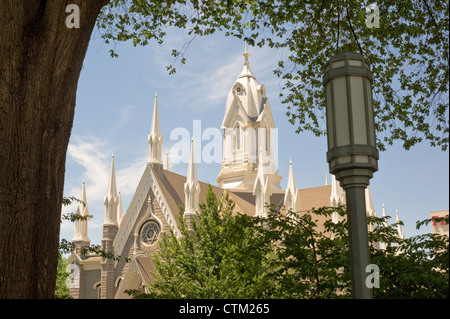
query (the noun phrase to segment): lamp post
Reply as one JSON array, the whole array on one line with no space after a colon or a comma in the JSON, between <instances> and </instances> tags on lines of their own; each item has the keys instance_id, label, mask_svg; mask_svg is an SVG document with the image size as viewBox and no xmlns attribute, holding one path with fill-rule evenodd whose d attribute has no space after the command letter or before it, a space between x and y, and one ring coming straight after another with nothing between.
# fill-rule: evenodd
<instances>
[{"instance_id":1,"label":"lamp post","mask_svg":"<svg viewBox=\"0 0 450 319\"><path fill-rule=\"evenodd\" d=\"M323 83L325 90L328 145L327 160L329 164L330 173L334 174L346 192L347 214L349 229L352 287L353 298L362 299L372 299L372 290L366 286L366 267L370 263L367 222L365 202L365 190L378 167L377 162L379 157L376 144L372 98L372 75L369 64L362 55L354 53L340 53L330 59L324 68Z\"/></svg>"}]
</instances>

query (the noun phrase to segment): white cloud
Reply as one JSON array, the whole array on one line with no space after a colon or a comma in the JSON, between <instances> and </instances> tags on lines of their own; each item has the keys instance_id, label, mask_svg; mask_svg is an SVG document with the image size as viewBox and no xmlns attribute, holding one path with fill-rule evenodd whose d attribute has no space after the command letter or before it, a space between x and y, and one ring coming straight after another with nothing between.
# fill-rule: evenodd
<instances>
[{"instance_id":1,"label":"white cloud","mask_svg":"<svg viewBox=\"0 0 450 319\"><path fill-rule=\"evenodd\" d=\"M65 194L71 194L65 196L72 196L79 197L81 193L82 181L85 180L87 201L90 213L94 217L89 223L89 237L91 237L91 230L96 229L101 229L103 223L104 213L103 201L106 193L109 177L111 165L112 146L106 141L101 141L97 138L92 136L83 136L73 135L68 148L67 159L71 169L66 172L66 185ZM120 164L120 154L115 154L115 161L117 190L121 192L125 212L145 168L147 157L140 157L127 162L127 167L122 167L118 166L118 161ZM74 226L72 222L64 221L61 225L61 233L63 237L69 240L74 232ZM65 214L76 211L77 204L75 203L69 206L63 207L62 212ZM74 173L80 169L82 173ZM74 161L76 165L69 163Z\"/></svg>"}]
</instances>

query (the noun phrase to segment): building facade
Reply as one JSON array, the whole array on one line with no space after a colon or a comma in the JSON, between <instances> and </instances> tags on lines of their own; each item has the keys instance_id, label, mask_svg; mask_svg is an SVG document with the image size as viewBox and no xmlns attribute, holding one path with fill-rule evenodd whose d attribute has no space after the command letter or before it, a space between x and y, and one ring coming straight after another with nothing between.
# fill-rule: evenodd
<instances>
[{"instance_id":1,"label":"building facade","mask_svg":"<svg viewBox=\"0 0 450 319\"><path fill-rule=\"evenodd\" d=\"M157 95L155 94L152 123L148 137L149 155L148 160L129 206L124 215L120 193L117 192L115 171L114 156L112 157L107 192L104 199L105 211L101 248L105 251L122 257L118 260L108 259L95 254L81 254L82 248L91 244L88 235L88 227L89 219L76 221L74 243L75 249L69 260L73 274L70 284L71 295L75 298L129 298L125 291L129 289L145 291L145 284L151 282L154 268L151 258L152 253L158 248L158 240L163 234L172 231L177 236L181 236L179 229L179 204L185 208L183 216L188 224L198 210L199 203L204 200L208 184L200 181L197 172L195 161L194 146L195 141L191 141L190 158L186 177L163 168L162 147L163 139L161 132ZM225 190L229 190L230 196L236 203L235 210L253 216L265 216L267 212L266 203L300 212L310 211L313 207L336 206L345 202L345 193L333 175L331 183L316 187L304 189L299 189L296 184L291 160L286 190L281 189L274 150L277 146L273 134L275 126L264 84L259 84L250 69L249 52L245 48L243 69L228 93L222 127L223 133L223 157L220 171L217 178L218 187L213 186L216 195L220 196ZM89 216L88 204L86 200L86 189L84 182L80 198L86 205L80 204L76 212L82 216ZM366 190L367 215L376 215L369 187ZM335 215L332 220L338 221L341 216Z\"/></svg>"}]
</instances>

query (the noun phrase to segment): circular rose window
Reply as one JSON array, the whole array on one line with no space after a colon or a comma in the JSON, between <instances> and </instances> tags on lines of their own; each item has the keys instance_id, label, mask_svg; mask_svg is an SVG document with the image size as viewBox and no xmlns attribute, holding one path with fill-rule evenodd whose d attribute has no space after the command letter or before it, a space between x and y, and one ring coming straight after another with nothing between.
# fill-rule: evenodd
<instances>
[{"instance_id":1,"label":"circular rose window","mask_svg":"<svg viewBox=\"0 0 450 319\"><path fill-rule=\"evenodd\" d=\"M147 222L141 227L140 235L140 239L143 243L148 245L152 245L156 242L161 231L160 225L155 221L152 220Z\"/></svg>"}]
</instances>

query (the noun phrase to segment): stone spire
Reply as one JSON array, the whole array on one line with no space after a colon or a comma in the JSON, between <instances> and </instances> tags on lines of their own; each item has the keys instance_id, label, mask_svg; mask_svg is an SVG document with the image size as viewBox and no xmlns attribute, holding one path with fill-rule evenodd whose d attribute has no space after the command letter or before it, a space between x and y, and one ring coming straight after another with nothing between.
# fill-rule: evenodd
<instances>
[{"instance_id":1,"label":"stone spire","mask_svg":"<svg viewBox=\"0 0 450 319\"><path fill-rule=\"evenodd\" d=\"M257 166L260 146L264 146L265 156L269 153L271 158L265 172L270 181L272 192L281 193L285 192L280 185L281 177L278 173L277 164L278 157L277 148L278 137L264 84L259 84L255 77L250 70L248 46L246 42L245 47L243 68L228 94L224 116L221 127L224 131L223 140L223 157L221 170L217 178L218 186L225 189L242 192L252 193L257 173Z\"/></svg>"},{"instance_id":2,"label":"stone spire","mask_svg":"<svg viewBox=\"0 0 450 319\"><path fill-rule=\"evenodd\" d=\"M250 77L255 78L250 69L250 64L249 59L248 59L250 55L248 52L248 44L246 40L245 43L245 52L243 53L244 59L244 66L242 71L238 77L239 78L246 77Z\"/></svg>"},{"instance_id":3,"label":"stone spire","mask_svg":"<svg viewBox=\"0 0 450 319\"><path fill-rule=\"evenodd\" d=\"M111 167L108 184L107 193L104 200L105 210L105 219L103 226L102 249L107 253L114 254L114 248L113 243L118 230L118 217L120 213L120 199L117 193L116 179L115 170L114 155L112 155ZM114 293L115 271L114 266L115 260L107 258L102 258L101 263L101 299L111 299L114 297Z\"/></svg>"},{"instance_id":4,"label":"stone spire","mask_svg":"<svg viewBox=\"0 0 450 319\"><path fill-rule=\"evenodd\" d=\"M122 202L121 193L119 190L119 194L118 198L119 202L117 212L117 222L119 226L124 216L123 206Z\"/></svg>"},{"instance_id":5,"label":"stone spire","mask_svg":"<svg viewBox=\"0 0 450 319\"><path fill-rule=\"evenodd\" d=\"M398 211L397 209L396 211L396 221L397 227L396 225L397 231L397 237L402 240L406 239L401 225L400 222ZM397 248L396 253L397 255L405 252L404 248L402 244L397 244Z\"/></svg>"},{"instance_id":6,"label":"stone spire","mask_svg":"<svg viewBox=\"0 0 450 319\"><path fill-rule=\"evenodd\" d=\"M270 205L270 197L272 194L271 186L269 181L269 177L265 173L264 164L264 160L262 148L260 148L259 155L259 160L257 174L254 185L253 190L253 195L255 195L255 216L261 216L266 217L268 213L268 209L266 206L267 204Z\"/></svg>"},{"instance_id":7,"label":"stone spire","mask_svg":"<svg viewBox=\"0 0 450 319\"><path fill-rule=\"evenodd\" d=\"M396 221L397 227L396 225L397 231L397 235L399 239L405 239L404 231L403 230L401 226L399 217L398 210L396 210Z\"/></svg>"},{"instance_id":8,"label":"stone spire","mask_svg":"<svg viewBox=\"0 0 450 319\"><path fill-rule=\"evenodd\" d=\"M150 134L148 135L149 153L149 163L154 164L158 164L163 165L162 158L162 145L163 139L161 133L157 98L157 94L155 93L154 105L152 121Z\"/></svg>"},{"instance_id":9,"label":"stone spire","mask_svg":"<svg viewBox=\"0 0 450 319\"><path fill-rule=\"evenodd\" d=\"M188 229L192 231L193 229L193 220L199 210L199 205L200 185L198 181L197 170L195 161L194 146L194 141L192 138L191 143L190 158L188 166L188 171L186 181L184 185L185 199L184 207L185 209L183 216L185 219Z\"/></svg>"},{"instance_id":10,"label":"stone spire","mask_svg":"<svg viewBox=\"0 0 450 319\"><path fill-rule=\"evenodd\" d=\"M387 217L384 202L382 205L382 212L383 224L385 227L389 227L389 225L387 221Z\"/></svg>"},{"instance_id":11,"label":"stone spire","mask_svg":"<svg viewBox=\"0 0 450 319\"><path fill-rule=\"evenodd\" d=\"M376 217L377 215L376 211L374 207L370 189L370 186L366 186L368 187L365 190L365 198L366 214L367 216ZM368 227L369 232L373 231L374 230L376 226L375 224L371 223Z\"/></svg>"},{"instance_id":12,"label":"stone spire","mask_svg":"<svg viewBox=\"0 0 450 319\"><path fill-rule=\"evenodd\" d=\"M112 155L111 167L110 172L108 184L107 193L104 200L105 210L105 219L104 224L111 225L118 225L117 216L117 210L119 202L119 197L118 199L117 192L116 179L115 170L114 155Z\"/></svg>"},{"instance_id":13,"label":"stone spire","mask_svg":"<svg viewBox=\"0 0 450 319\"><path fill-rule=\"evenodd\" d=\"M389 227L389 223L387 221L387 217L384 202L382 205L382 212L383 226L385 227ZM381 245L381 249L386 249L387 245L387 244L382 242Z\"/></svg>"},{"instance_id":14,"label":"stone spire","mask_svg":"<svg viewBox=\"0 0 450 319\"><path fill-rule=\"evenodd\" d=\"M75 222L75 235L71 242L75 242L73 243L80 242L87 243L88 246L90 242L88 235L88 231L89 211L87 204L87 200L85 186L85 181L83 180L81 195L79 199L80 200L75 214L85 218L85 219L81 220L77 219Z\"/></svg>"},{"instance_id":15,"label":"stone spire","mask_svg":"<svg viewBox=\"0 0 450 319\"><path fill-rule=\"evenodd\" d=\"M336 180L335 175L332 175L331 191L330 202L331 206L336 207L337 207L341 204L344 204L344 200L343 195L344 192L338 180ZM333 212L332 216L332 220L335 224L336 223L342 220L344 218L337 213L338 212Z\"/></svg>"},{"instance_id":16,"label":"stone spire","mask_svg":"<svg viewBox=\"0 0 450 319\"><path fill-rule=\"evenodd\" d=\"M337 207L339 204L343 204L344 203L343 196L343 190L338 180L336 180L335 175L332 175L331 194L330 199L330 203L333 207Z\"/></svg>"},{"instance_id":17,"label":"stone spire","mask_svg":"<svg viewBox=\"0 0 450 319\"><path fill-rule=\"evenodd\" d=\"M185 213L196 213L198 210L200 187L198 180L197 171L195 160L194 147L194 141L192 138L191 143L190 157L186 182L184 185L185 195Z\"/></svg>"},{"instance_id":18,"label":"stone spire","mask_svg":"<svg viewBox=\"0 0 450 319\"><path fill-rule=\"evenodd\" d=\"M286 211L293 210L291 211L298 212L300 209L300 201L299 190L296 186L293 170L292 164L292 160L290 160L290 166L288 178L287 187L285 192L284 203Z\"/></svg>"}]
</instances>

